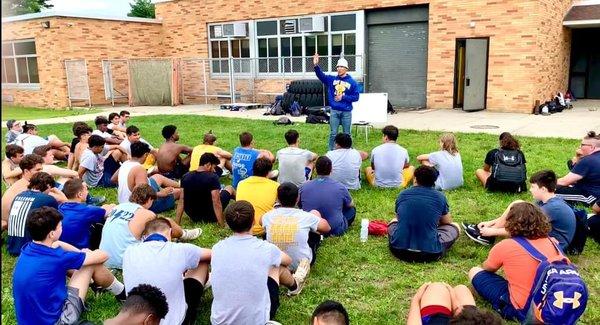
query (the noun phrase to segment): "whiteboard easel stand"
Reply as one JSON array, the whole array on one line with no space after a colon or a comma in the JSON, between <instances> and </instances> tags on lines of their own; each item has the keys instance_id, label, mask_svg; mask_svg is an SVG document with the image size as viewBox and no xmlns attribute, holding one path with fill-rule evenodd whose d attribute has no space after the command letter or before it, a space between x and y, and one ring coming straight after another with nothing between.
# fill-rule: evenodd
<instances>
[{"instance_id":1,"label":"whiteboard easel stand","mask_svg":"<svg viewBox=\"0 0 600 325\"><path fill-rule=\"evenodd\" d=\"M368 143L368 139L369 129L374 130L374 128L372 124L368 122L361 121L353 124L355 127L355 133L358 137L359 129L363 129L365 134L365 143L369 144Z\"/></svg>"}]
</instances>

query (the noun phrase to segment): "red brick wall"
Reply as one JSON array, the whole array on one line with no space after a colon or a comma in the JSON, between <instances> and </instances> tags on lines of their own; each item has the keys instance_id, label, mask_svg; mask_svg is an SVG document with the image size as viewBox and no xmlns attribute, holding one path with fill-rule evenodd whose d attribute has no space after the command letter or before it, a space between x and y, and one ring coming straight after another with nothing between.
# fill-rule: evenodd
<instances>
[{"instance_id":1,"label":"red brick wall","mask_svg":"<svg viewBox=\"0 0 600 325\"><path fill-rule=\"evenodd\" d=\"M132 58L141 57L163 57L162 36L161 24L103 20L57 17L31 20L7 23L3 23L2 34L2 40L12 40L34 38L36 43L36 50L38 57L38 67L41 90L28 90L2 89L2 95L12 95L16 104L50 107L64 107L68 105L66 75L64 65L64 59L86 59L91 97L94 105L110 103L105 99L102 69L102 59ZM45 29L39 25L43 21L50 21L50 29ZM123 87L122 72L118 86ZM86 103L78 102L78 106Z\"/></svg>"}]
</instances>

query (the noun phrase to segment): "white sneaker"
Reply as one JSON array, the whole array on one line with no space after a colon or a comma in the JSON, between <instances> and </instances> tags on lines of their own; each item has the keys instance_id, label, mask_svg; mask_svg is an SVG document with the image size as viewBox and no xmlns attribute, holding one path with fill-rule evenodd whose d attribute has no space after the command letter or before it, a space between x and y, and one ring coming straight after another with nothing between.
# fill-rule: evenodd
<instances>
[{"instance_id":1,"label":"white sneaker","mask_svg":"<svg viewBox=\"0 0 600 325\"><path fill-rule=\"evenodd\" d=\"M229 175L230 175L230 174L229 170L225 169L222 169L222 172L221 177L225 177Z\"/></svg>"},{"instance_id":2,"label":"white sneaker","mask_svg":"<svg viewBox=\"0 0 600 325\"><path fill-rule=\"evenodd\" d=\"M270 320L268 321L267 321L265 325L282 325L282 324L276 321Z\"/></svg>"},{"instance_id":3,"label":"white sneaker","mask_svg":"<svg viewBox=\"0 0 600 325\"><path fill-rule=\"evenodd\" d=\"M278 175L279 175L279 171L277 170L273 170L271 171L270 171L267 177L270 179L277 179Z\"/></svg>"},{"instance_id":4,"label":"white sneaker","mask_svg":"<svg viewBox=\"0 0 600 325\"><path fill-rule=\"evenodd\" d=\"M211 273L209 272L206 283L204 284L204 288L205 290L211 287L212 285L210 279L211 281Z\"/></svg>"},{"instance_id":5,"label":"white sneaker","mask_svg":"<svg viewBox=\"0 0 600 325\"><path fill-rule=\"evenodd\" d=\"M310 261L307 259L302 259L299 263L299 264L293 276L296 282L297 286L295 290L287 292L288 296L294 296L299 294L302 290L305 283L307 277L310 271Z\"/></svg>"},{"instance_id":6,"label":"white sneaker","mask_svg":"<svg viewBox=\"0 0 600 325\"><path fill-rule=\"evenodd\" d=\"M196 228L194 229L183 229L183 234L180 238L180 240L188 241L193 240L199 237L202 233L202 229L200 228Z\"/></svg>"}]
</instances>

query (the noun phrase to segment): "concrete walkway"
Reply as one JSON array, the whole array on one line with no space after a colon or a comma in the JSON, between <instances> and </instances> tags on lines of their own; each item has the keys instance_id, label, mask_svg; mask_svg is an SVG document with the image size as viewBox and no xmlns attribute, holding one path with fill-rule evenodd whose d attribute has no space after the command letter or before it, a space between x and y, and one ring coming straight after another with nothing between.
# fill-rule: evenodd
<instances>
[{"instance_id":1,"label":"concrete walkway","mask_svg":"<svg viewBox=\"0 0 600 325\"><path fill-rule=\"evenodd\" d=\"M500 134L502 132L507 131L517 135L539 137L554 137L578 139L582 137L590 130L600 131L600 100L582 100L575 102L573 109L546 116L529 114L509 113L497 113L486 111L470 112L448 109L412 111L404 111L388 116L388 124L392 124L402 129L445 131L455 132ZM276 120L280 116L263 116L265 109L258 109L234 112L220 109L218 105L184 105L173 107L99 107L106 114L123 109L130 111L133 117L152 115L195 115L229 117L268 120ZM35 120L28 120L28 122L40 125L44 124L67 123L84 120L93 120L100 112L90 114ZM306 116L290 118L295 122L304 122ZM376 128L384 125L375 125ZM6 125L4 120L1 125Z\"/></svg>"}]
</instances>

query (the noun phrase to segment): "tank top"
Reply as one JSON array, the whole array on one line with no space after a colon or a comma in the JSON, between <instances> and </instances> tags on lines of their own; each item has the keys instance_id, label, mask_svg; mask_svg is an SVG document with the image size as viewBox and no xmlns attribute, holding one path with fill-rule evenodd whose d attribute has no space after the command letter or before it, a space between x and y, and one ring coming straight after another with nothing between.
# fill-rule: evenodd
<instances>
[{"instance_id":1,"label":"tank top","mask_svg":"<svg viewBox=\"0 0 600 325\"><path fill-rule=\"evenodd\" d=\"M140 242L134 237L129 228L129 222L134 216L136 211L142 207L138 204L130 202L126 202L118 205L114 208L108 216L102 231L102 238L99 247L102 250L108 253L110 257L105 263L107 267L121 269L122 267L122 260L124 252L131 244Z\"/></svg>"},{"instance_id":2,"label":"tank top","mask_svg":"<svg viewBox=\"0 0 600 325\"><path fill-rule=\"evenodd\" d=\"M118 173L118 201L120 204L129 202L129 199L132 193L128 186L128 176L130 172L133 167L141 165L139 162L129 161L125 161L121 166Z\"/></svg>"}]
</instances>

